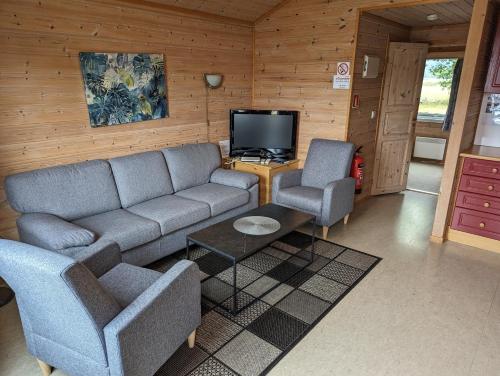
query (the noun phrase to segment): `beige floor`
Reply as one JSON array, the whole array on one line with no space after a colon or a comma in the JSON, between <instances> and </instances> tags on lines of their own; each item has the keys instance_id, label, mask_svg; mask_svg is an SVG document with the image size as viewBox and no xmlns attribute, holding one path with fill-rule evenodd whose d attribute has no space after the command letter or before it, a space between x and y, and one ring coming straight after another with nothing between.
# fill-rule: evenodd
<instances>
[{"instance_id":1,"label":"beige floor","mask_svg":"<svg viewBox=\"0 0 500 376\"><path fill-rule=\"evenodd\" d=\"M340 224L331 229L330 238L339 243L383 257L383 261L288 354L272 371L270 375L347 375L364 376L392 375L396 376L427 375L439 376L454 375L495 376L500 374L500 292L498 288L500 277L500 255L452 243L440 246L428 243L436 197L414 192L407 192L368 200L357 207L348 226ZM26 352L15 304L0 309L0 376L39 375L35 362Z\"/></svg>"},{"instance_id":2,"label":"beige floor","mask_svg":"<svg viewBox=\"0 0 500 376\"><path fill-rule=\"evenodd\" d=\"M410 165L408 176L407 187L409 189L414 189L439 194L443 170L443 166L432 162L427 162L429 163L412 161Z\"/></svg>"}]
</instances>

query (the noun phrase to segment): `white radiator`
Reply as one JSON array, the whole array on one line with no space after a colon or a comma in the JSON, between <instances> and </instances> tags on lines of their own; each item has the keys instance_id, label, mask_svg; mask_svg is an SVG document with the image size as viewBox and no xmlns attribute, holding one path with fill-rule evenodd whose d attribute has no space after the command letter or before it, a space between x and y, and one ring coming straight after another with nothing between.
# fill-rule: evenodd
<instances>
[{"instance_id":1,"label":"white radiator","mask_svg":"<svg viewBox=\"0 0 500 376\"><path fill-rule=\"evenodd\" d=\"M431 159L438 160L443 160L446 144L446 139L441 138L423 137L416 137L415 145L414 150L413 156L419 158Z\"/></svg>"}]
</instances>

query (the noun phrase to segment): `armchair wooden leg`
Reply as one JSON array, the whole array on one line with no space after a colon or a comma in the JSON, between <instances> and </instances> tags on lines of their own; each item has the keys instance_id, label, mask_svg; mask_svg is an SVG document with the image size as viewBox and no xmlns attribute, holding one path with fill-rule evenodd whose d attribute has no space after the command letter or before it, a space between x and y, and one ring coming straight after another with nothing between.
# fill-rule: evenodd
<instances>
[{"instance_id":1,"label":"armchair wooden leg","mask_svg":"<svg viewBox=\"0 0 500 376\"><path fill-rule=\"evenodd\" d=\"M49 376L52 372L52 367L46 363L42 361L39 359L37 359L37 361L41 369L42 373L43 376Z\"/></svg>"},{"instance_id":2,"label":"armchair wooden leg","mask_svg":"<svg viewBox=\"0 0 500 376\"><path fill-rule=\"evenodd\" d=\"M347 214L344 218L344 224L347 224L349 219L350 214Z\"/></svg>"},{"instance_id":3,"label":"armchair wooden leg","mask_svg":"<svg viewBox=\"0 0 500 376\"><path fill-rule=\"evenodd\" d=\"M188 347L190 348L194 348L195 345L196 331L195 329L189 336L188 339Z\"/></svg>"},{"instance_id":4,"label":"armchair wooden leg","mask_svg":"<svg viewBox=\"0 0 500 376\"><path fill-rule=\"evenodd\" d=\"M325 240L328 236L329 228L328 226L323 226L323 237Z\"/></svg>"}]
</instances>

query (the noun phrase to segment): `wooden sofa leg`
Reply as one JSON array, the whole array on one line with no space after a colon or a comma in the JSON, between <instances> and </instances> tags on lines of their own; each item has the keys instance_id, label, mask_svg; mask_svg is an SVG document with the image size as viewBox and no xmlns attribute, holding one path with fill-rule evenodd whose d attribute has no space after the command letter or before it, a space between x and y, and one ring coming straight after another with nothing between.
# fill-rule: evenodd
<instances>
[{"instance_id":1,"label":"wooden sofa leg","mask_svg":"<svg viewBox=\"0 0 500 376\"><path fill-rule=\"evenodd\" d=\"M196 331L195 329L189 336L188 339L188 347L190 348L194 348L195 345Z\"/></svg>"},{"instance_id":2,"label":"wooden sofa leg","mask_svg":"<svg viewBox=\"0 0 500 376\"><path fill-rule=\"evenodd\" d=\"M52 372L52 367L46 363L42 361L39 359L37 359L37 361L41 369L42 373L43 376L49 376Z\"/></svg>"},{"instance_id":3,"label":"wooden sofa leg","mask_svg":"<svg viewBox=\"0 0 500 376\"><path fill-rule=\"evenodd\" d=\"M328 236L329 228L328 226L323 226L323 237L325 240Z\"/></svg>"},{"instance_id":4,"label":"wooden sofa leg","mask_svg":"<svg viewBox=\"0 0 500 376\"><path fill-rule=\"evenodd\" d=\"M344 224L347 224L349 219L350 214L347 214L344 218Z\"/></svg>"}]
</instances>

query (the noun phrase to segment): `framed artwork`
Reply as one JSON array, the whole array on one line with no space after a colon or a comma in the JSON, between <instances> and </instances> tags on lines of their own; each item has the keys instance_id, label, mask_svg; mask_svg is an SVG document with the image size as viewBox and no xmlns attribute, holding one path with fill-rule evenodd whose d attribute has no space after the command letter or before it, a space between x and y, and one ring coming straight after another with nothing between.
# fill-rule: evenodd
<instances>
[{"instance_id":1,"label":"framed artwork","mask_svg":"<svg viewBox=\"0 0 500 376\"><path fill-rule=\"evenodd\" d=\"M168 117L168 108L165 66L163 54L134 53L135 54L119 53L80 52L80 62L91 127L101 127L163 118Z\"/></svg>"}]
</instances>

